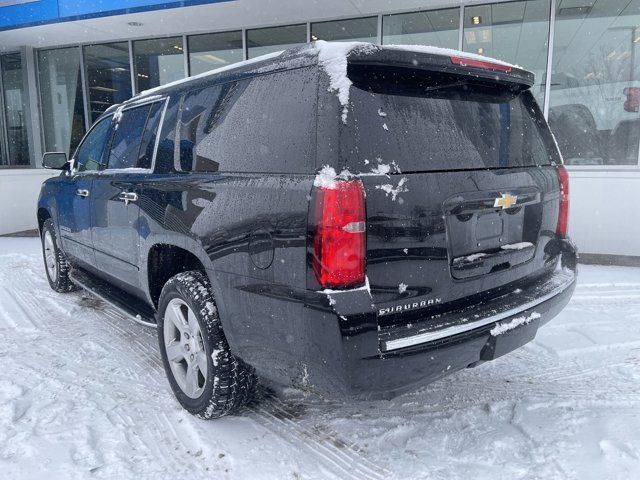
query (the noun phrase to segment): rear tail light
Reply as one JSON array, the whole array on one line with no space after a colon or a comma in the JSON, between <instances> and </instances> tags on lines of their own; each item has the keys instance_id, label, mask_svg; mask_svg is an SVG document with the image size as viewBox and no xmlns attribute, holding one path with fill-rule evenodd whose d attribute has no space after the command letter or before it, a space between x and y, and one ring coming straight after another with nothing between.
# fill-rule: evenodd
<instances>
[{"instance_id":1,"label":"rear tail light","mask_svg":"<svg viewBox=\"0 0 640 480\"><path fill-rule=\"evenodd\" d=\"M452 56L450 58L453 64L463 66L475 67L480 68L504 72L508 73L512 72L512 67L508 65L505 65L491 62L468 58Z\"/></svg>"},{"instance_id":2,"label":"rear tail light","mask_svg":"<svg viewBox=\"0 0 640 480\"><path fill-rule=\"evenodd\" d=\"M557 169L560 187L560 203L558 220L556 232L559 236L567 236L568 230L569 202L569 179L567 169L563 166L559 166Z\"/></svg>"},{"instance_id":3,"label":"rear tail light","mask_svg":"<svg viewBox=\"0 0 640 480\"><path fill-rule=\"evenodd\" d=\"M315 231L313 235L313 253L312 266L320 286L324 288L345 288L363 285L365 281L365 249L366 235L365 198L363 183L359 180L337 181L329 186L317 187L315 198L314 213Z\"/></svg>"}]
</instances>

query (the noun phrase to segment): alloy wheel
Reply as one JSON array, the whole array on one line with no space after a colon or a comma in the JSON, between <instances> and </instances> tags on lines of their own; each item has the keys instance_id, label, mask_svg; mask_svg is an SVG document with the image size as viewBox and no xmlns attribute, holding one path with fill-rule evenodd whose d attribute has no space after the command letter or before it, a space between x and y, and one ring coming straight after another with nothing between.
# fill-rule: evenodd
<instances>
[{"instance_id":1,"label":"alloy wheel","mask_svg":"<svg viewBox=\"0 0 640 480\"><path fill-rule=\"evenodd\" d=\"M164 344L171 371L176 382L185 395L195 399L202 395L206 383L208 364L201 328L196 316L189 306L182 299L174 298L168 304L165 312L164 325Z\"/></svg>"},{"instance_id":2,"label":"alloy wheel","mask_svg":"<svg viewBox=\"0 0 640 480\"><path fill-rule=\"evenodd\" d=\"M55 248L52 235L50 231L46 231L44 235L44 240L43 244L45 261L45 265L46 269L51 281L55 282L57 278L57 268Z\"/></svg>"}]
</instances>

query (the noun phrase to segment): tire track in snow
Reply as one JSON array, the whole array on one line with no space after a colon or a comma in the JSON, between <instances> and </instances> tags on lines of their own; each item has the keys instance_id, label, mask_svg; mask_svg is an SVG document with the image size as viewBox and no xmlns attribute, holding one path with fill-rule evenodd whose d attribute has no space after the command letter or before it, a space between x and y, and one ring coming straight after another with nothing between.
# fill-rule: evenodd
<instances>
[{"instance_id":1,"label":"tire track in snow","mask_svg":"<svg viewBox=\"0 0 640 480\"><path fill-rule=\"evenodd\" d=\"M310 452L314 458L337 478L346 479L385 479L394 478L391 472L376 465L367 459L351 445L340 438L339 434L328 427L316 424L311 428L305 426L304 414L299 416L295 409L304 408L304 404L289 405L272 395L264 395L256 406L251 405L245 408L252 413L251 417L261 423L264 427L277 434L295 448L301 448Z\"/></svg>"},{"instance_id":2,"label":"tire track in snow","mask_svg":"<svg viewBox=\"0 0 640 480\"><path fill-rule=\"evenodd\" d=\"M16 290L3 287L0 287L0 328L10 328L16 330L31 330L38 329L38 324L34 321L28 310L21 301L16 298Z\"/></svg>"}]
</instances>

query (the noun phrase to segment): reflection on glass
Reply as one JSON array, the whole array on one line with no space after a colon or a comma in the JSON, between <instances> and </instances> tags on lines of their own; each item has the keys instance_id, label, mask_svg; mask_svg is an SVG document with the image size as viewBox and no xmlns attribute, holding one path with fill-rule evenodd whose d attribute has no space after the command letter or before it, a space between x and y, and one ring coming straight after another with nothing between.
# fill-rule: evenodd
<instances>
[{"instance_id":1,"label":"reflection on glass","mask_svg":"<svg viewBox=\"0 0 640 480\"><path fill-rule=\"evenodd\" d=\"M544 88L547 57L550 10L550 0L528 0L470 7L464 8L464 36L463 47L465 51L480 54L510 62L521 66L535 73L535 85L532 91L541 106L544 100Z\"/></svg>"},{"instance_id":2,"label":"reflection on glass","mask_svg":"<svg viewBox=\"0 0 640 480\"><path fill-rule=\"evenodd\" d=\"M295 25L279 27L274 27L250 30L246 31L247 37L247 52L248 58L252 58L269 53L287 49L306 42L307 36L306 29L306 25Z\"/></svg>"},{"instance_id":3,"label":"reflection on glass","mask_svg":"<svg viewBox=\"0 0 640 480\"><path fill-rule=\"evenodd\" d=\"M354 41L371 42L375 43L377 40L377 17L363 18L335 21L313 23L311 26L311 40L342 41Z\"/></svg>"},{"instance_id":4,"label":"reflection on glass","mask_svg":"<svg viewBox=\"0 0 640 480\"><path fill-rule=\"evenodd\" d=\"M25 98L22 62L19 53L1 56L2 81L4 88L4 104L5 122L8 144L8 154L6 160L8 165L21 165L25 166L30 164L29 152L24 103Z\"/></svg>"},{"instance_id":5,"label":"reflection on glass","mask_svg":"<svg viewBox=\"0 0 640 480\"><path fill-rule=\"evenodd\" d=\"M587 2L588 6L579 8L564 1L557 2L549 117L549 122L556 136L560 149L567 164L584 165L637 165L640 137L640 73L638 67L638 45L640 41L640 0L625 1L624 5L616 9L603 0Z\"/></svg>"},{"instance_id":6,"label":"reflection on glass","mask_svg":"<svg viewBox=\"0 0 640 480\"><path fill-rule=\"evenodd\" d=\"M226 32L191 36L188 38L190 75L195 75L201 73L243 60L242 43L242 31L234 31L232 32Z\"/></svg>"},{"instance_id":7,"label":"reflection on glass","mask_svg":"<svg viewBox=\"0 0 640 480\"><path fill-rule=\"evenodd\" d=\"M80 61L80 54L79 47L72 47L38 52L38 70L45 151L66 152L68 156L75 149L85 132L83 99L81 82Z\"/></svg>"},{"instance_id":8,"label":"reflection on glass","mask_svg":"<svg viewBox=\"0 0 640 480\"><path fill-rule=\"evenodd\" d=\"M92 124L109 106L125 101L132 96L128 45L127 41L108 44L84 46L84 56L88 89L88 97L90 109L90 116Z\"/></svg>"},{"instance_id":9,"label":"reflection on glass","mask_svg":"<svg viewBox=\"0 0 640 480\"><path fill-rule=\"evenodd\" d=\"M136 91L140 92L150 88L162 85L184 78L185 74L182 37L173 37L167 38L135 41L133 44L134 62L136 83Z\"/></svg>"},{"instance_id":10,"label":"reflection on glass","mask_svg":"<svg viewBox=\"0 0 640 480\"><path fill-rule=\"evenodd\" d=\"M401 14L387 15L383 16L383 44L429 45L454 49L458 48L459 30L459 17L460 13L458 8Z\"/></svg>"}]
</instances>

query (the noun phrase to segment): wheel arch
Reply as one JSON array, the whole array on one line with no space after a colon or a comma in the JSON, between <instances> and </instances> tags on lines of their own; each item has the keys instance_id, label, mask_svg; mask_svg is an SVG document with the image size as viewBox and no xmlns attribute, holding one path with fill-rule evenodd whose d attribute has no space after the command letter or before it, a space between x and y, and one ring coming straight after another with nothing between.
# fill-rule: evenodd
<instances>
[{"instance_id":1,"label":"wheel arch","mask_svg":"<svg viewBox=\"0 0 640 480\"><path fill-rule=\"evenodd\" d=\"M39 229L40 234L42 234L42 230L44 222L48 219L52 219L52 216L48 209L43 207L39 207L37 211L38 231Z\"/></svg>"},{"instance_id":2,"label":"wheel arch","mask_svg":"<svg viewBox=\"0 0 640 480\"><path fill-rule=\"evenodd\" d=\"M189 270L201 270L208 276L224 332L232 352L237 352L236 343L225 305L223 291L218 283L211 260L200 243L191 238L179 237L163 237L154 239L146 238L148 247L142 253L140 265L141 269L141 279L150 303L157 309L159 296L166 281L174 275ZM168 257L172 266L166 270L160 270L161 275L157 276L157 266L166 263Z\"/></svg>"}]
</instances>

